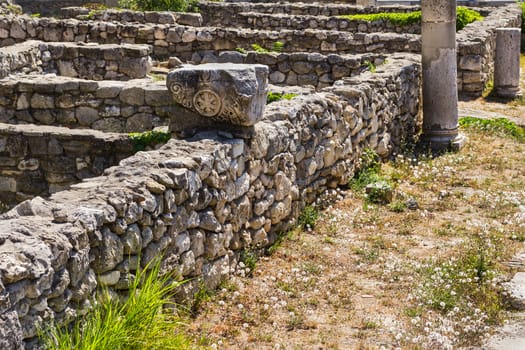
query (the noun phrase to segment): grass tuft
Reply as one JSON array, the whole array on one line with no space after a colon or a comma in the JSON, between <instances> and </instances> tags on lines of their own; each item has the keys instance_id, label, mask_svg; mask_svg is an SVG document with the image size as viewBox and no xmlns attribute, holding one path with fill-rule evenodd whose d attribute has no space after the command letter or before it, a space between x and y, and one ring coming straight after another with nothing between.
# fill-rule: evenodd
<instances>
[{"instance_id":1,"label":"grass tuft","mask_svg":"<svg viewBox=\"0 0 525 350\"><path fill-rule=\"evenodd\" d=\"M166 132L151 130L153 131L149 131L140 133L129 133L128 135L132 142L134 146L134 151L136 152L145 150L149 146L153 146L157 144L163 144L167 142L171 137L170 133Z\"/></svg>"},{"instance_id":2,"label":"grass tuft","mask_svg":"<svg viewBox=\"0 0 525 350\"><path fill-rule=\"evenodd\" d=\"M470 129L504 137L508 137L520 142L525 142L525 129L515 123L504 118L490 119L485 119L473 117L463 117L459 119L459 125L463 128Z\"/></svg>"},{"instance_id":3,"label":"grass tuft","mask_svg":"<svg viewBox=\"0 0 525 350\"><path fill-rule=\"evenodd\" d=\"M312 229L314 228L318 219L320 215L320 213L318 209L312 206L308 205L303 210L300 215L298 219L298 224L305 229L311 228Z\"/></svg>"},{"instance_id":4,"label":"grass tuft","mask_svg":"<svg viewBox=\"0 0 525 350\"><path fill-rule=\"evenodd\" d=\"M375 151L371 149L365 149L362 154L359 161L360 165L359 169L355 176L351 179L349 183L349 187L354 191L358 192L362 192L366 187L368 185L381 182L390 185L390 181L384 177L380 175L381 165L379 157Z\"/></svg>"},{"instance_id":5,"label":"grass tuft","mask_svg":"<svg viewBox=\"0 0 525 350\"><path fill-rule=\"evenodd\" d=\"M40 338L46 350L61 350L140 349L187 349L194 348L190 339L183 333L181 321L165 306L174 305L170 298L181 283L174 283L171 274L160 274L160 259L137 272L136 278L130 283L128 300L121 301L114 297L106 290L101 291L93 302L94 306L86 315L75 319L71 327L61 327L53 324L49 329L40 332Z\"/></svg>"}]
</instances>

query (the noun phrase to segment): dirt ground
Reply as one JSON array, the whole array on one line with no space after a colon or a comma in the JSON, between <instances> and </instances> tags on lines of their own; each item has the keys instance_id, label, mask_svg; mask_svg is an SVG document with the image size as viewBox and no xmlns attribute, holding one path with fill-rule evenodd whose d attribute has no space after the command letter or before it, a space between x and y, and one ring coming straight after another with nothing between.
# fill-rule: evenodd
<instances>
[{"instance_id":1,"label":"dirt ground","mask_svg":"<svg viewBox=\"0 0 525 350\"><path fill-rule=\"evenodd\" d=\"M461 130L469 139L463 150L436 158L414 158L408 154L398 156L396 160L382 165L380 174L393 187L393 198L390 204L371 203L362 192L348 189L335 190L329 195L338 200L321 211L315 223L284 234L282 240L257 261L248 258L239 264L237 275L222 285L219 291L201 298L196 316L189 322L190 332L214 349L457 349L481 344L513 314L505 308L501 285L517 269L506 264L517 252L524 250L525 228L525 143L498 132L481 132L472 127ZM460 115L483 117L507 117L520 125L525 125L525 102L504 103L488 97L472 101L460 101ZM525 90L525 58L521 79Z\"/></svg>"}]
</instances>

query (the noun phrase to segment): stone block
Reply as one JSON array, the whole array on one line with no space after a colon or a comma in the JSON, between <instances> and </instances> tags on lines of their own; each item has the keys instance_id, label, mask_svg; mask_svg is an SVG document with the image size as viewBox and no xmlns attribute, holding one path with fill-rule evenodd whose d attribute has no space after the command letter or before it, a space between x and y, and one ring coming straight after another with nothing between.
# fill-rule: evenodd
<instances>
[{"instance_id":1,"label":"stone block","mask_svg":"<svg viewBox=\"0 0 525 350\"><path fill-rule=\"evenodd\" d=\"M129 87L122 89L122 90L120 94L120 99L123 103L131 105L139 105L139 106L144 104L145 96L145 92L143 88L137 87Z\"/></svg>"},{"instance_id":2,"label":"stone block","mask_svg":"<svg viewBox=\"0 0 525 350\"><path fill-rule=\"evenodd\" d=\"M459 62L459 66L458 68L462 70L477 71L481 71L482 69L482 63L481 56L479 55L464 55L466 56L461 56Z\"/></svg>"},{"instance_id":3,"label":"stone block","mask_svg":"<svg viewBox=\"0 0 525 350\"><path fill-rule=\"evenodd\" d=\"M44 95L36 93L31 97L31 106L32 108L43 109L49 109L54 108L54 100L53 96Z\"/></svg>"},{"instance_id":4,"label":"stone block","mask_svg":"<svg viewBox=\"0 0 525 350\"><path fill-rule=\"evenodd\" d=\"M77 120L78 120L79 124L85 126L89 126L94 122L99 119L98 111L96 109L89 107L78 107L75 114Z\"/></svg>"},{"instance_id":5,"label":"stone block","mask_svg":"<svg viewBox=\"0 0 525 350\"><path fill-rule=\"evenodd\" d=\"M16 190L17 184L15 179L10 177L2 177L4 176L0 177L0 192L16 192Z\"/></svg>"},{"instance_id":6,"label":"stone block","mask_svg":"<svg viewBox=\"0 0 525 350\"><path fill-rule=\"evenodd\" d=\"M242 126L251 126L261 119L265 108L268 79L268 67L261 65L227 64L205 64L197 66L185 66L168 73L167 85L172 94L175 101L190 110L194 111L200 115L221 122Z\"/></svg>"}]
</instances>

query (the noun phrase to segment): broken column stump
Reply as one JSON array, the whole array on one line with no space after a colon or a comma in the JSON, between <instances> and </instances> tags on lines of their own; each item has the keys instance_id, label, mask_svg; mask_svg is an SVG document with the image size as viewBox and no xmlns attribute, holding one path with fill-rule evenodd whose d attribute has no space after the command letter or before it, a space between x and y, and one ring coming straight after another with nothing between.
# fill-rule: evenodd
<instances>
[{"instance_id":1,"label":"broken column stump","mask_svg":"<svg viewBox=\"0 0 525 350\"><path fill-rule=\"evenodd\" d=\"M168 75L166 84L174 99L178 105L174 114L171 118L170 131L183 136L189 136L198 131L210 129L228 131L238 137L249 137L253 129L253 125L262 119L266 102L268 82L268 67L263 65L257 65L221 63L212 63L194 66L185 66L171 71Z\"/></svg>"},{"instance_id":2,"label":"broken column stump","mask_svg":"<svg viewBox=\"0 0 525 350\"><path fill-rule=\"evenodd\" d=\"M496 49L494 65L494 91L497 96L504 98L512 99L522 96L519 85L520 81L520 44L521 32L520 28L496 28Z\"/></svg>"}]
</instances>

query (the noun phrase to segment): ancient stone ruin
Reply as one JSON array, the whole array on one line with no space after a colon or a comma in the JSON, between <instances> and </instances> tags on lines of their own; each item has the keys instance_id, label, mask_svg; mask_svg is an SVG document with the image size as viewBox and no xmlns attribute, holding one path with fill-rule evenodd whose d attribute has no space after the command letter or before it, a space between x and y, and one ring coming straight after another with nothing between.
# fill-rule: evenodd
<instances>
[{"instance_id":1,"label":"ancient stone ruin","mask_svg":"<svg viewBox=\"0 0 525 350\"><path fill-rule=\"evenodd\" d=\"M349 4L255 3L201 2L199 14L141 12L108 10L92 11L77 7L58 10L62 1L47 1L48 8L62 14L61 18L15 14L12 4L3 4L0 19L0 184L0 201L7 211L0 216L0 349L35 348L37 327L53 320L64 323L86 312L97 287L107 286L112 292L124 295L137 268L162 255L164 268L176 272L181 279L191 278L180 291L180 298L189 298L203 285L212 289L236 269L242 249L264 248L293 225L302 209L327 190L347 183L353 176L363 149L371 148L385 158L407 143L414 142L421 128L421 26L344 19L336 16L347 14L418 10L417 6L363 7ZM485 20L472 23L456 34L457 92L460 96L479 96L493 76L498 28L519 28L522 16L517 5L478 8ZM165 144L147 143L139 152L136 140L127 133L169 130L172 138ZM287 98L266 105L266 93L295 93ZM30 13L41 2L20 2ZM253 43L267 50L253 50ZM60 3L56 10L49 4Z\"/></svg>"}]
</instances>

